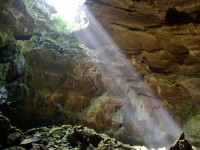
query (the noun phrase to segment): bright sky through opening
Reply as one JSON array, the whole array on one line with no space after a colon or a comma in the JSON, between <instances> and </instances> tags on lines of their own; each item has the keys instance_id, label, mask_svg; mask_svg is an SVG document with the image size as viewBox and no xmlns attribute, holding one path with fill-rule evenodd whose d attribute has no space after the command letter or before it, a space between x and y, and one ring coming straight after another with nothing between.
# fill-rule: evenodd
<instances>
[{"instance_id":1,"label":"bright sky through opening","mask_svg":"<svg viewBox=\"0 0 200 150\"><path fill-rule=\"evenodd\" d=\"M88 25L88 21L87 23L86 18L87 18L83 10L81 7L84 3L87 0L46 0L46 2L55 7L59 16L68 23L68 25L72 27L73 28L84 28Z\"/></svg>"}]
</instances>

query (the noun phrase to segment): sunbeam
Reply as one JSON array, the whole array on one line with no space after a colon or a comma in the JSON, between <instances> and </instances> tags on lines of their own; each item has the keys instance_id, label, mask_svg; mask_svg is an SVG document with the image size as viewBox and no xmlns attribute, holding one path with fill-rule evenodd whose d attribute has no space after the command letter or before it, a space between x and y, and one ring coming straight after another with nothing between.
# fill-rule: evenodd
<instances>
[{"instance_id":1,"label":"sunbeam","mask_svg":"<svg viewBox=\"0 0 200 150\"><path fill-rule=\"evenodd\" d=\"M78 30L82 28L86 28L88 25L88 21L84 11L84 2L87 0L72 0L74 1L68 0L45 0L46 2L54 7L55 7L56 11L57 11L57 15L67 22L68 26L68 28L72 28L73 29Z\"/></svg>"},{"instance_id":2,"label":"sunbeam","mask_svg":"<svg viewBox=\"0 0 200 150\"><path fill-rule=\"evenodd\" d=\"M101 25L87 9L87 16L90 23L88 27L80 32L74 33L79 41L84 43L92 49L90 53L95 53L97 57L96 58L92 57L94 64L105 79L105 84L108 91L120 99L123 104L124 121L132 124L132 128L136 128L140 135L143 139L146 144L149 148L156 147L162 147L164 146L169 147L176 138L180 135L181 131L180 127L178 126L167 111L163 107L156 98L151 90L147 86L143 81L131 64L129 60L124 55ZM142 90L136 91L132 82L133 82L142 87Z\"/></svg>"}]
</instances>

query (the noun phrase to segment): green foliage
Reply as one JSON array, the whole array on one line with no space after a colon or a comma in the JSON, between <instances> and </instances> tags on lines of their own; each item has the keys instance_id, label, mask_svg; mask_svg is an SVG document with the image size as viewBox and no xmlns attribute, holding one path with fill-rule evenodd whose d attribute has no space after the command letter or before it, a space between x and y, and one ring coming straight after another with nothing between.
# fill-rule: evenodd
<instances>
[{"instance_id":1,"label":"green foliage","mask_svg":"<svg viewBox=\"0 0 200 150\"><path fill-rule=\"evenodd\" d=\"M47 22L49 19L52 12L54 12L53 8L46 4L45 4L46 2L45 1L37 0L23 0L23 4L24 3L29 14L31 16L36 20L42 21L43 22Z\"/></svg>"},{"instance_id":2,"label":"green foliage","mask_svg":"<svg viewBox=\"0 0 200 150\"><path fill-rule=\"evenodd\" d=\"M51 19L54 26L54 28L57 32L68 33L70 32L70 29L68 27L68 23L64 20L57 14L53 15L52 15Z\"/></svg>"},{"instance_id":3,"label":"green foliage","mask_svg":"<svg viewBox=\"0 0 200 150\"><path fill-rule=\"evenodd\" d=\"M22 1L24 4L28 13L34 20L34 24L36 24L37 28L34 29L36 33L37 32L45 34L48 34L53 32L68 34L76 30L77 30L75 26L70 26L67 21L63 20L58 14L54 14L56 13L56 9L52 6L48 4L44 1L40 0L31 0L33 1L27 0L22 0Z\"/></svg>"},{"instance_id":4,"label":"green foliage","mask_svg":"<svg viewBox=\"0 0 200 150\"><path fill-rule=\"evenodd\" d=\"M7 45L11 43L14 43L15 42L13 38L7 35L7 33L4 33L0 32L0 47L2 47Z\"/></svg>"}]
</instances>

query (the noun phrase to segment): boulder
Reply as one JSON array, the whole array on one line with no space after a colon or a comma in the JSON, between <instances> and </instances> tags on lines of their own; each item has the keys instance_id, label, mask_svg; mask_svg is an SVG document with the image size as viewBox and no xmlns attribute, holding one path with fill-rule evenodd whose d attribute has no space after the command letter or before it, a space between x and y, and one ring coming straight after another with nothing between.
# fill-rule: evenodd
<instances>
[{"instance_id":1,"label":"boulder","mask_svg":"<svg viewBox=\"0 0 200 150\"><path fill-rule=\"evenodd\" d=\"M0 145L2 145L6 143L6 139L8 138L9 134L9 129L11 128L11 124L9 119L1 115L0 116Z\"/></svg>"},{"instance_id":2,"label":"boulder","mask_svg":"<svg viewBox=\"0 0 200 150\"><path fill-rule=\"evenodd\" d=\"M23 138L23 134L19 129L15 129L15 127L12 133L11 132L7 139L7 144L10 146L12 146L20 144Z\"/></svg>"},{"instance_id":3,"label":"boulder","mask_svg":"<svg viewBox=\"0 0 200 150\"><path fill-rule=\"evenodd\" d=\"M192 145L185 139L185 135L183 132L178 139L177 139L169 150L192 150Z\"/></svg>"}]
</instances>

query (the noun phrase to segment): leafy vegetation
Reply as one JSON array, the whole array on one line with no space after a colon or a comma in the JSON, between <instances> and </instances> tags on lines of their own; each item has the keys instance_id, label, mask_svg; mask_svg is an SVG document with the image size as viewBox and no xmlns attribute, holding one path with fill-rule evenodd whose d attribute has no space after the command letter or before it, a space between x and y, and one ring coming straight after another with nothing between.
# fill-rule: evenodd
<instances>
[{"instance_id":1,"label":"leafy vegetation","mask_svg":"<svg viewBox=\"0 0 200 150\"><path fill-rule=\"evenodd\" d=\"M54 27L55 31L63 33L69 33L73 30L71 29L70 31L70 29L67 22L61 18L58 14L54 14L53 16L52 14L51 20Z\"/></svg>"}]
</instances>

